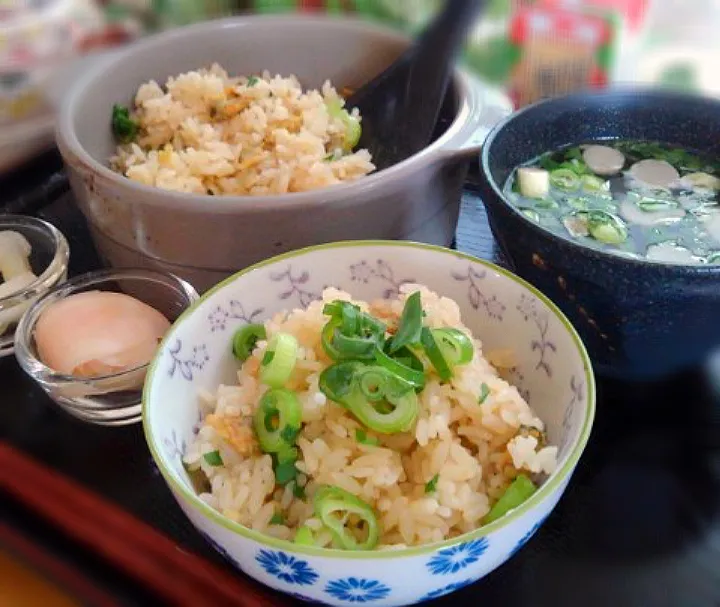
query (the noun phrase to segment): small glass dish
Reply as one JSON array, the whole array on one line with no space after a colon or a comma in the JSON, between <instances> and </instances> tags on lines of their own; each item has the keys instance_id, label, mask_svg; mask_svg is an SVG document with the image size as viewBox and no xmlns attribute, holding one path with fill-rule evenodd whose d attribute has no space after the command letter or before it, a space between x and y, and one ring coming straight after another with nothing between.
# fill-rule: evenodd
<instances>
[{"instance_id":1,"label":"small glass dish","mask_svg":"<svg viewBox=\"0 0 720 607\"><path fill-rule=\"evenodd\" d=\"M21 290L0 298L0 358L11 355L14 350L15 329L23 313L31 306L33 302L52 288L66 280L69 260L69 246L66 239L60 231L49 223L34 217L8 214L0 216L0 232L15 231L25 237L31 246L30 265L37 279Z\"/></svg>"},{"instance_id":2,"label":"small glass dish","mask_svg":"<svg viewBox=\"0 0 720 607\"><path fill-rule=\"evenodd\" d=\"M144 269L109 269L78 276L51 290L42 297L25 313L17 328L15 351L16 357L23 370L35 380L57 404L70 414L89 423L108 426L121 426L138 422L141 418L141 402L143 383L150 363L122 372L91 378L82 378L58 373L44 364L39 358L34 337L35 327L43 311L51 305L73 294L89 291L110 291L119 292L132 296L158 310L172 323L200 296L190 284L170 273Z\"/></svg>"}]
</instances>

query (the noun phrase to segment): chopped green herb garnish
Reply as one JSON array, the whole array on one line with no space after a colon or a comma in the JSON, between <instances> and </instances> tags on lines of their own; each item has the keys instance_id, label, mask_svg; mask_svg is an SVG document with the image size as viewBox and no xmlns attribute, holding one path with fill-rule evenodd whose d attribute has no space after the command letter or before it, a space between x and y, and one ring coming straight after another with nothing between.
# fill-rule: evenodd
<instances>
[{"instance_id":1,"label":"chopped green herb garnish","mask_svg":"<svg viewBox=\"0 0 720 607\"><path fill-rule=\"evenodd\" d=\"M297 483L297 480L296 480L293 487L293 495L298 499L305 499L306 495L305 488Z\"/></svg>"},{"instance_id":2,"label":"chopped green herb garnish","mask_svg":"<svg viewBox=\"0 0 720 607\"><path fill-rule=\"evenodd\" d=\"M592 174L592 172L584 161L579 159L571 159L571 160L561 163L558 168L567 169L571 170L579 176L587 175Z\"/></svg>"},{"instance_id":3,"label":"chopped green herb garnish","mask_svg":"<svg viewBox=\"0 0 720 607\"><path fill-rule=\"evenodd\" d=\"M399 350L405 346L416 344L420 342L420 335L422 327L422 312L421 295L419 291L416 291L407 298L402 312L397 331L391 340L389 350L390 355L394 354Z\"/></svg>"},{"instance_id":4,"label":"chopped green herb garnish","mask_svg":"<svg viewBox=\"0 0 720 607\"><path fill-rule=\"evenodd\" d=\"M537 489L533 482L525 475L519 475L507 488L503 494L493 506L490 511L486 516L483 523L488 524L500 518L512 510L518 507L533 495Z\"/></svg>"},{"instance_id":5,"label":"chopped green herb garnish","mask_svg":"<svg viewBox=\"0 0 720 607\"><path fill-rule=\"evenodd\" d=\"M281 431L280 435L283 440L289 444L294 444L297 437L301 428L288 425Z\"/></svg>"},{"instance_id":6,"label":"chopped green herb garnish","mask_svg":"<svg viewBox=\"0 0 720 607\"><path fill-rule=\"evenodd\" d=\"M627 240L629 234L628 229L624 221L619 217L611 213L599 210L593 210L588 212L587 217L587 228L590 236L599 241L608 244L619 244Z\"/></svg>"},{"instance_id":7,"label":"chopped green herb garnish","mask_svg":"<svg viewBox=\"0 0 720 607\"><path fill-rule=\"evenodd\" d=\"M407 347L401 349L392 356L388 356L387 351L389 347L389 339L382 350L377 350L375 354L377 363L401 379L409 383L418 391L424 388L426 381L424 365L414 353Z\"/></svg>"},{"instance_id":8,"label":"chopped green herb garnish","mask_svg":"<svg viewBox=\"0 0 720 607\"><path fill-rule=\"evenodd\" d=\"M294 460L290 462L284 462L277 465L275 472L276 483L280 485L286 485L291 481L296 479L298 472Z\"/></svg>"},{"instance_id":9,"label":"chopped green herb garnish","mask_svg":"<svg viewBox=\"0 0 720 607\"><path fill-rule=\"evenodd\" d=\"M275 513L271 519L270 520L270 525L281 525L285 523L284 516L280 513Z\"/></svg>"},{"instance_id":10,"label":"chopped green herb garnish","mask_svg":"<svg viewBox=\"0 0 720 607\"><path fill-rule=\"evenodd\" d=\"M519 207L519 210L529 219L536 222L540 222L540 216L538 212L533 209Z\"/></svg>"},{"instance_id":11,"label":"chopped green herb garnish","mask_svg":"<svg viewBox=\"0 0 720 607\"><path fill-rule=\"evenodd\" d=\"M246 87L252 87L256 85L259 81L260 79L254 75L251 75L248 79Z\"/></svg>"},{"instance_id":12,"label":"chopped green herb garnish","mask_svg":"<svg viewBox=\"0 0 720 607\"><path fill-rule=\"evenodd\" d=\"M264 393L254 414L253 424L260 447L264 453L275 454L278 463L293 462L297 460L297 450L294 446L294 440L302 425L302 406L295 393L284 389L272 389ZM292 441L285 440L291 433L293 437Z\"/></svg>"},{"instance_id":13,"label":"chopped green herb garnish","mask_svg":"<svg viewBox=\"0 0 720 607\"><path fill-rule=\"evenodd\" d=\"M349 152L358 144L362 134L362 128L359 120L343 107L344 103L340 98L326 100L325 104L329 115L332 119L341 119L345 125L346 129L343 145L344 150Z\"/></svg>"},{"instance_id":14,"label":"chopped green herb garnish","mask_svg":"<svg viewBox=\"0 0 720 607\"><path fill-rule=\"evenodd\" d=\"M558 209L560 205L554 200L548 198L539 200L535 203L535 208L545 210L550 209Z\"/></svg>"},{"instance_id":15,"label":"chopped green herb garnish","mask_svg":"<svg viewBox=\"0 0 720 607\"><path fill-rule=\"evenodd\" d=\"M578 174L573 170L565 167L561 167L550 172L550 182L552 186L565 192L570 192L578 189L581 183Z\"/></svg>"},{"instance_id":16,"label":"chopped green herb garnish","mask_svg":"<svg viewBox=\"0 0 720 607\"><path fill-rule=\"evenodd\" d=\"M116 104L113 105L111 122L113 134L118 141L124 144L129 143L135 140L137 136L139 128L138 124L130 118L130 113L128 107Z\"/></svg>"},{"instance_id":17,"label":"chopped green herb garnish","mask_svg":"<svg viewBox=\"0 0 720 607\"><path fill-rule=\"evenodd\" d=\"M439 474L436 474L431 480L426 483L425 488L425 493L428 494L435 493L437 489L437 485L439 478Z\"/></svg>"},{"instance_id":18,"label":"chopped green herb garnish","mask_svg":"<svg viewBox=\"0 0 720 607\"><path fill-rule=\"evenodd\" d=\"M633 161L648 159L664 160L680 170L699 170L705 167L706 164L711 164L697 155L682 149L676 148L671 148L657 142L619 142L615 147L621 151Z\"/></svg>"},{"instance_id":19,"label":"chopped green herb garnish","mask_svg":"<svg viewBox=\"0 0 720 607\"><path fill-rule=\"evenodd\" d=\"M430 330L441 353L443 358L451 368L468 364L473 359L474 351L472 340L463 332L453 328L445 327L447 328L433 329Z\"/></svg>"},{"instance_id":20,"label":"chopped green herb garnish","mask_svg":"<svg viewBox=\"0 0 720 607\"><path fill-rule=\"evenodd\" d=\"M316 515L333 536L334 544L341 549L350 550L371 550L376 546L380 534L380 530L377 518L371 506L356 496L336 486L320 486L314 497L314 510ZM362 526L364 539L359 539L356 533ZM352 519L357 519L357 523Z\"/></svg>"},{"instance_id":21,"label":"chopped green herb garnish","mask_svg":"<svg viewBox=\"0 0 720 607\"><path fill-rule=\"evenodd\" d=\"M248 324L238 329L235 333L233 337L232 347L234 356L239 360L243 362L249 358L256 346L258 340L262 339L266 339L266 331L264 325L260 324Z\"/></svg>"},{"instance_id":22,"label":"chopped green herb garnish","mask_svg":"<svg viewBox=\"0 0 720 607\"><path fill-rule=\"evenodd\" d=\"M549 154L540 158L539 163L541 167L550 172L555 170L559 167L561 163L554 160Z\"/></svg>"},{"instance_id":23,"label":"chopped green herb garnish","mask_svg":"<svg viewBox=\"0 0 720 607\"><path fill-rule=\"evenodd\" d=\"M261 362L262 366L266 366L270 364L274 358L275 356L275 351L270 350L266 350L266 351Z\"/></svg>"},{"instance_id":24,"label":"chopped green herb garnish","mask_svg":"<svg viewBox=\"0 0 720 607\"><path fill-rule=\"evenodd\" d=\"M379 440L375 437L368 436L364 430L360 429L356 429L355 435L357 442L369 446L376 446L379 444Z\"/></svg>"},{"instance_id":25,"label":"chopped green herb garnish","mask_svg":"<svg viewBox=\"0 0 720 607\"><path fill-rule=\"evenodd\" d=\"M323 313L331 318L322 330L321 337L323 349L333 361L349 360L373 360L375 351L382 342L386 328L384 324L370 315L362 312L356 305L341 301L335 301L324 306Z\"/></svg>"},{"instance_id":26,"label":"chopped green herb garnish","mask_svg":"<svg viewBox=\"0 0 720 607\"><path fill-rule=\"evenodd\" d=\"M487 398L490 394L490 390L489 386L485 383L483 382L481 385L480 394L478 398L478 404L483 404L486 400Z\"/></svg>"},{"instance_id":27,"label":"chopped green herb garnish","mask_svg":"<svg viewBox=\"0 0 720 607\"><path fill-rule=\"evenodd\" d=\"M294 446L289 446L286 444L281 447L277 452L273 454L275 465L279 463L291 462L295 462L298 460L299 452L298 448Z\"/></svg>"},{"instance_id":28,"label":"chopped green herb garnish","mask_svg":"<svg viewBox=\"0 0 720 607\"><path fill-rule=\"evenodd\" d=\"M204 458L206 462L210 465L215 467L223 465L223 461L220 455L218 449L204 454Z\"/></svg>"},{"instance_id":29,"label":"chopped green herb garnish","mask_svg":"<svg viewBox=\"0 0 720 607\"><path fill-rule=\"evenodd\" d=\"M277 333L270 338L264 355L262 360L260 372L260 381L265 384L273 388L280 388L287 382L291 375L297 361L298 351L299 346L297 340L293 335L286 333Z\"/></svg>"},{"instance_id":30,"label":"chopped green herb garnish","mask_svg":"<svg viewBox=\"0 0 720 607\"><path fill-rule=\"evenodd\" d=\"M584 163L582 149L578 146L575 147L571 148L566 151L564 156L567 161L571 161L576 160Z\"/></svg>"},{"instance_id":31,"label":"chopped green herb garnish","mask_svg":"<svg viewBox=\"0 0 720 607\"><path fill-rule=\"evenodd\" d=\"M452 375L452 370L448 363L444 357L442 351L438 345L432 330L424 326L421 331L421 342L426 355L436 371L442 382L450 381Z\"/></svg>"},{"instance_id":32,"label":"chopped green herb garnish","mask_svg":"<svg viewBox=\"0 0 720 607\"><path fill-rule=\"evenodd\" d=\"M367 365L358 361L348 361L331 365L320 374L319 389L329 399L349 410L362 426L379 433L390 434L408 431L416 421L419 409L417 397L412 384L406 381L379 365Z\"/></svg>"}]
</instances>

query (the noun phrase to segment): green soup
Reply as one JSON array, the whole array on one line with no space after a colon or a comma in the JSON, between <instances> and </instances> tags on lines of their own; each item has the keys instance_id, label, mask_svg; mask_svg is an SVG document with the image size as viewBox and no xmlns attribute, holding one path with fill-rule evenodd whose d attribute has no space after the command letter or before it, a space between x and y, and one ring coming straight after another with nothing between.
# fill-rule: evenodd
<instances>
[{"instance_id":1,"label":"green soup","mask_svg":"<svg viewBox=\"0 0 720 607\"><path fill-rule=\"evenodd\" d=\"M549 152L514 170L505 186L505 197L528 218L551 232L590 247L623 256L679 264L720 264L720 161L692 150L656 142L634 141L590 142Z\"/></svg>"}]
</instances>

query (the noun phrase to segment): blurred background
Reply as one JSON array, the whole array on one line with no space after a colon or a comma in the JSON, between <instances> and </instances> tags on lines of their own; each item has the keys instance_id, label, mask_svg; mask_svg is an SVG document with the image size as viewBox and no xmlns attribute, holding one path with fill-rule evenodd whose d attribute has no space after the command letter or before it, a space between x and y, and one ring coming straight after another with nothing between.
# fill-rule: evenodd
<instances>
[{"instance_id":1,"label":"blurred background","mask_svg":"<svg viewBox=\"0 0 720 607\"><path fill-rule=\"evenodd\" d=\"M720 95L720 72L713 61L720 56L720 0L489 0L484 16L477 24L467 45L464 57L465 66L487 82L507 90L517 108L535 100L589 87L602 87L621 82L635 82ZM240 13L325 12L384 23L411 34L422 28L443 0L0 0L0 172L6 172L52 144L53 109L72 82L100 54L109 52L153 32Z\"/></svg>"}]
</instances>

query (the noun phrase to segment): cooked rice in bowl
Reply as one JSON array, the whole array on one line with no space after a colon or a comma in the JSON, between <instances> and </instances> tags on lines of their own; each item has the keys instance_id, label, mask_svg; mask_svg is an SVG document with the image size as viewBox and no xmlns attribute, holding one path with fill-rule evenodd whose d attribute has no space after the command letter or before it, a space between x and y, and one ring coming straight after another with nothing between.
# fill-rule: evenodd
<instances>
[{"instance_id":1,"label":"cooked rice in bowl","mask_svg":"<svg viewBox=\"0 0 720 607\"><path fill-rule=\"evenodd\" d=\"M451 377L443 382L426 346L418 346L416 338L409 347L423 365L424 387L404 393L418 405L411 423L393 433L380 433L362 423L351 406L338 404L326 396L328 382L320 375L334 364L323 344L323 331L333 319L331 309L340 301L351 302L350 295L331 288L324 290L323 299L305 308L280 313L264 324L266 338L248 342L251 353L239 369L237 385L221 385L215 394L201 394L204 418L196 438L186 452L185 463L199 487L200 498L229 519L272 536L326 547L350 548L332 529L333 519L323 518L322 494L330 489L330 498L351 503L339 524L361 545L368 537L368 521L357 515L351 502L359 500L377 523L378 537L372 548L394 549L446 540L473 530L516 506L511 495L520 481L537 485L556 468L557 447L546 445L544 426L515 387L505 381L483 353L481 344L462 323L458 304L419 285L403 285L398 299L372 302L351 301L359 310L387 327L379 339L391 347L395 335L407 334L412 295L419 292L422 313L420 323L434 334L443 327L459 330L472 344L471 356L451 367ZM297 343L292 371L282 387L297 396L302 423L297 433L286 436L296 448L294 475L288 480L287 467L280 478L278 451L264 452L267 443L257 432L258 405L269 389L261 379L281 351L277 335L293 336ZM268 343L277 348L269 354Z\"/></svg>"},{"instance_id":2,"label":"cooked rice in bowl","mask_svg":"<svg viewBox=\"0 0 720 607\"><path fill-rule=\"evenodd\" d=\"M370 153L364 149L353 151L359 137L361 118L356 109L349 113L343 109L344 101L328 81L320 90L303 90L295 76L284 77L264 72L261 76L231 77L216 63L209 69L188 72L168 79L164 88L154 81L143 84L136 93L133 111L116 105L113 109L113 129L120 144L110 162L112 168L130 179L149 186L188 193L218 195L268 195L307 191L355 180L375 170Z\"/></svg>"}]
</instances>

